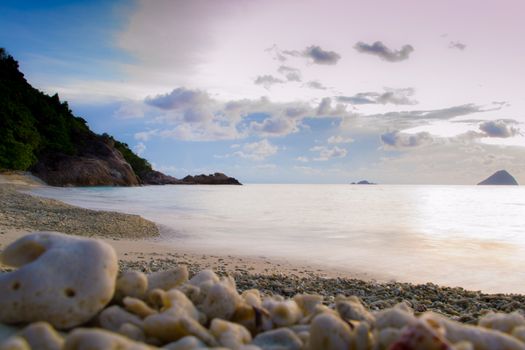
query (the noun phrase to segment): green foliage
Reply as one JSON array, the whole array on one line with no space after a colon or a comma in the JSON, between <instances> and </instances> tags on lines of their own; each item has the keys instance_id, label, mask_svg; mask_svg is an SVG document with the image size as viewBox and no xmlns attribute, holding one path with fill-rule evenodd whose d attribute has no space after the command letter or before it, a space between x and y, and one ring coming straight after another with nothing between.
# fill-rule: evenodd
<instances>
[{"instance_id":1,"label":"green foliage","mask_svg":"<svg viewBox=\"0 0 525 350\"><path fill-rule=\"evenodd\" d=\"M35 164L42 155L56 154L75 155L81 153L89 140L100 137L91 132L84 119L74 116L68 106L67 102L61 102L57 94L49 96L32 87L25 79L23 74L18 70L18 63L4 49L0 47L0 169L26 170ZM150 164L133 153L126 144L115 141L117 147L136 172L151 170Z\"/></svg>"},{"instance_id":2,"label":"green foliage","mask_svg":"<svg viewBox=\"0 0 525 350\"><path fill-rule=\"evenodd\" d=\"M151 164L146 160L140 157L133 152L131 150L127 144L115 140L111 137L114 142L115 147L120 151L126 160L131 166L135 173L140 176L140 175L152 170ZM108 134L104 134L104 136Z\"/></svg>"}]
</instances>

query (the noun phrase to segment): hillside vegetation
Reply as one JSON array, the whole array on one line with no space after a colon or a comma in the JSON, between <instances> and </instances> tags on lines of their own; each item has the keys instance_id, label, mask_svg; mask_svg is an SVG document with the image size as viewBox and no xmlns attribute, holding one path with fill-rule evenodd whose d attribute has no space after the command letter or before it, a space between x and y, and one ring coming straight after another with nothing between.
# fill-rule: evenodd
<instances>
[{"instance_id":1,"label":"hillside vegetation","mask_svg":"<svg viewBox=\"0 0 525 350\"><path fill-rule=\"evenodd\" d=\"M61 101L58 95L49 96L34 88L25 80L24 76L19 70L18 62L2 48L0 48L0 168L18 170L31 170L44 156L55 155L77 156L82 154L86 147L86 143L98 138L102 141L109 139L132 167L136 174L144 173L153 170L148 162L131 151L127 144L115 140L109 135L96 135L89 128L83 118L74 116L67 103Z\"/></svg>"}]
</instances>

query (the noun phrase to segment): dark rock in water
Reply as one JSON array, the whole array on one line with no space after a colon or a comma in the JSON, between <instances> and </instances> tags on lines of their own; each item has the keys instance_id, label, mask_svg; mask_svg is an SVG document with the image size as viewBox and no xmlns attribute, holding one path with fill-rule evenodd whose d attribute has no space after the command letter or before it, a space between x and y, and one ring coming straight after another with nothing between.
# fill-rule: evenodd
<instances>
[{"instance_id":1,"label":"dark rock in water","mask_svg":"<svg viewBox=\"0 0 525 350\"><path fill-rule=\"evenodd\" d=\"M364 180L357 182L358 183L353 182L350 184L365 185L376 185L376 183L370 182L366 180Z\"/></svg>"},{"instance_id":2,"label":"dark rock in water","mask_svg":"<svg viewBox=\"0 0 525 350\"><path fill-rule=\"evenodd\" d=\"M207 175L204 174L193 176L188 175L181 180L154 170L139 174L144 185L196 185L200 184L213 185L242 185L239 181L222 173L218 173Z\"/></svg>"},{"instance_id":3,"label":"dark rock in water","mask_svg":"<svg viewBox=\"0 0 525 350\"><path fill-rule=\"evenodd\" d=\"M157 185L178 184L183 184L182 181L174 177L167 175L155 170L144 172L139 175L144 185Z\"/></svg>"},{"instance_id":4,"label":"dark rock in water","mask_svg":"<svg viewBox=\"0 0 525 350\"><path fill-rule=\"evenodd\" d=\"M193 176L188 175L181 180L185 184L196 184L219 185L242 185L238 180L232 177L229 177L222 173L214 173L216 174L204 175L204 174Z\"/></svg>"},{"instance_id":5,"label":"dark rock in water","mask_svg":"<svg viewBox=\"0 0 525 350\"><path fill-rule=\"evenodd\" d=\"M504 170L501 170L496 172L492 175L478 184L479 185L518 185L517 181L514 178L514 177Z\"/></svg>"},{"instance_id":6,"label":"dark rock in water","mask_svg":"<svg viewBox=\"0 0 525 350\"><path fill-rule=\"evenodd\" d=\"M48 153L41 156L32 170L34 174L42 179L48 184L54 186L132 186L139 185L140 181L129 164L124 158L122 154L114 147L111 140L99 135L89 132L82 135L83 140L79 141L83 146L76 155L68 155L61 153Z\"/></svg>"}]
</instances>

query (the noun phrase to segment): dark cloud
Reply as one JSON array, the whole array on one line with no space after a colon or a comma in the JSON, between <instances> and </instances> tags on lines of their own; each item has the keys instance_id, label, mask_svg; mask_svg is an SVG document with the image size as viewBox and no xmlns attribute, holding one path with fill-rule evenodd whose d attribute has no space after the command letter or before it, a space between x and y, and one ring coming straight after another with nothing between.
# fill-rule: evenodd
<instances>
[{"instance_id":1,"label":"dark cloud","mask_svg":"<svg viewBox=\"0 0 525 350\"><path fill-rule=\"evenodd\" d=\"M261 85L268 89L273 85L276 84L281 84L286 82L282 80L271 75L263 75L257 77L254 82L257 85Z\"/></svg>"},{"instance_id":2,"label":"dark cloud","mask_svg":"<svg viewBox=\"0 0 525 350\"><path fill-rule=\"evenodd\" d=\"M489 137L506 138L515 136L520 134L520 130L514 126L517 122L506 119L508 120L499 119L501 120L487 121L483 122L479 125L479 129L485 134L483 136Z\"/></svg>"},{"instance_id":3,"label":"dark cloud","mask_svg":"<svg viewBox=\"0 0 525 350\"><path fill-rule=\"evenodd\" d=\"M473 104L463 104L465 105L454 106L452 107L434 110L418 110L412 111L390 112L382 114L371 115L367 117L372 117L394 119L415 119L438 120L440 119L445 120L465 115L482 112L493 111L501 109L501 106L490 108L485 108L481 106Z\"/></svg>"},{"instance_id":4,"label":"dark cloud","mask_svg":"<svg viewBox=\"0 0 525 350\"><path fill-rule=\"evenodd\" d=\"M305 85L310 88L314 89L325 90L328 88L321 83L317 81L308 81Z\"/></svg>"},{"instance_id":5,"label":"dark cloud","mask_svg":"<svg viewBox=\"0 0 525 350\"><path fill-rule=\"evenodd\" d=\"M328 97L326 97L322 99L317 108L316 115L319 116L328 116L326 117L335 116L342 116L347 115L346 107L342 104L336 104L335 107L332 107L332 99Z\"/></svg>"},{"instance_id":6,"label":"dark cloud","mask_svg":"<svg viewBox=\"0 0 525 350\"><path fill-rule=\"evenodd\" d=\"M397 131L393 131L382 134L380 137L382 143L389 148L393 148L397 149L402 148L414 148L422 146L431 144L433 141L433 137L427 132L421 132L414 134L410 134L404 133Z\"/></svg>"},{"instance_id":7,"label":"dark cloud","mask_svg":"<svg viewBox=\"0 0 525 350\"><path fill-rule=\"evenodd\" d=\"M287 80L290 81L301 82L301 73L299 69L287 66L282 65L278 68L278 72L286 77Z\"/></svg>"},{"instance_id":8,"label":"dark cloud","mask_svg":"<svg viewBox=\"0 0 525 350\"><path fill-rule=\"evenodd\" d=\"M451 41L448 46L450 49L454 49L463 50L467 47L467 45L458 41Z\"/></svg>"},{"instance_id":9,"label":"dark cloud","mask_svg":"<svg viewBox=\"0 0 525 350\"><path fill-rule=\"evenodd\" d=\"M384 104L407 105L414 105L418 102L409 98L414 95L414 89L410 88L405 88L403 89L385 89L386 91L382 93L373 92L369 92L359 93L353 96L338 96L337 98L338 102L344 103L348 103L356 105L367 104Z\"/></svg>"},{"instance_id":10,"label":"dark cloud","mask_svg":"<svg viewBox=\"0 0 525 350\"><path fill-rule=\"evenodd\" d=\"M392 50L384 45L381 41L376 41L371 45L363 42L359 42L354 45L354 48L361 53L365 53L377 56L384 60L391 62L397 62L402 61L408 59L410 55L415 49L410 45L405 45L399 50Z\"/></svg>"},{"instance_id":11,"label":"dark cloud","mask_svg":"<svg viewBox=\"0 0 525 350\"><path fill-rule=\"evenodd\" d=\"M145 99L145 103L152 106L166 110L170 110L188 108L199 105L205 105L210 102L210 98L208 94L199 90L191 90L183 88L178 88L171 91L170 93L158 95L154 97L148 97Z\"/></svg>"},{"instance_id":12,"label":"dark cloud","mask_svg":"<svg viewBox=\"0 0 525 350\"><path fill-rule=\"evenodd\" d=\"M318 107L317 112L318 115L325 115L330 113L332 107L331 106L331 98L327 97L326 97L322 99Z\"/></svg>"},{"instance_id":13,"label":"dark cloud","mask_svg":"<svg viewBox=\"0 0 525 350\"><path fill-rule=\"evenodd\" d=\"M298 122L292 119L280 118L268 118L261 122L250 122L249 129L253 132L260 135L269 136L284 136L298 131Z\"/></svg>"},{"instance_id":14,"label":"dark cloud","mask_svg":"<svg viewBox=\"0 0 525 350\"><path fill-rule=\"evenodd\" d=\"M286 50L282 51L282 54L295 57L303 57L311 59L313 63L317 64L326 65L334 65L338 62L341 57L339 54L333 51L327 51L323 50L320 46L313 45L308 47L303 51L291 50Z\"/></svg>"},{"instance_id":15,"label":"dark cloud","mask_svg":"<svg viewBox=\"0 0 525 350\"><path fill-rule=\"evenodd\" d=\"M333 51L327 51L323 50L318 46L311 46L306 48L303 54L306 57L310 57L314 63L318 64L329 65L335 65L341 57L339 54Z\"/></svg>"}]
</instances>

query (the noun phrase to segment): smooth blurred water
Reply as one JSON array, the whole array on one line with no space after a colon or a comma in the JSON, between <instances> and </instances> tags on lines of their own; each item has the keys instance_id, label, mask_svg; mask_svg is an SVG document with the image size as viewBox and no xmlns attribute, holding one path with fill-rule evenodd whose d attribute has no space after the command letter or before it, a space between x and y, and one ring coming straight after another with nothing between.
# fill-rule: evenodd
<instances>
[{"instance_id":1,"label":"smooth blurred water","mask_svg":"<svg viewBox=\"0 0 525 350\"><path fill-rule=\"evenodd\" d=\"M124 188L109 187L87 188L41 188L32 192L86 208L111 210L139 214L160 224L165 228L163 238L178 245L220 251L226 254L262 255L307 261L312 263L410 282L431 282L492 292L525 293L525 188L514 186L410 186L384 185L367 186L345 185L246 185L242 186L155 186Z\"/></svg>"}]
</instances>

